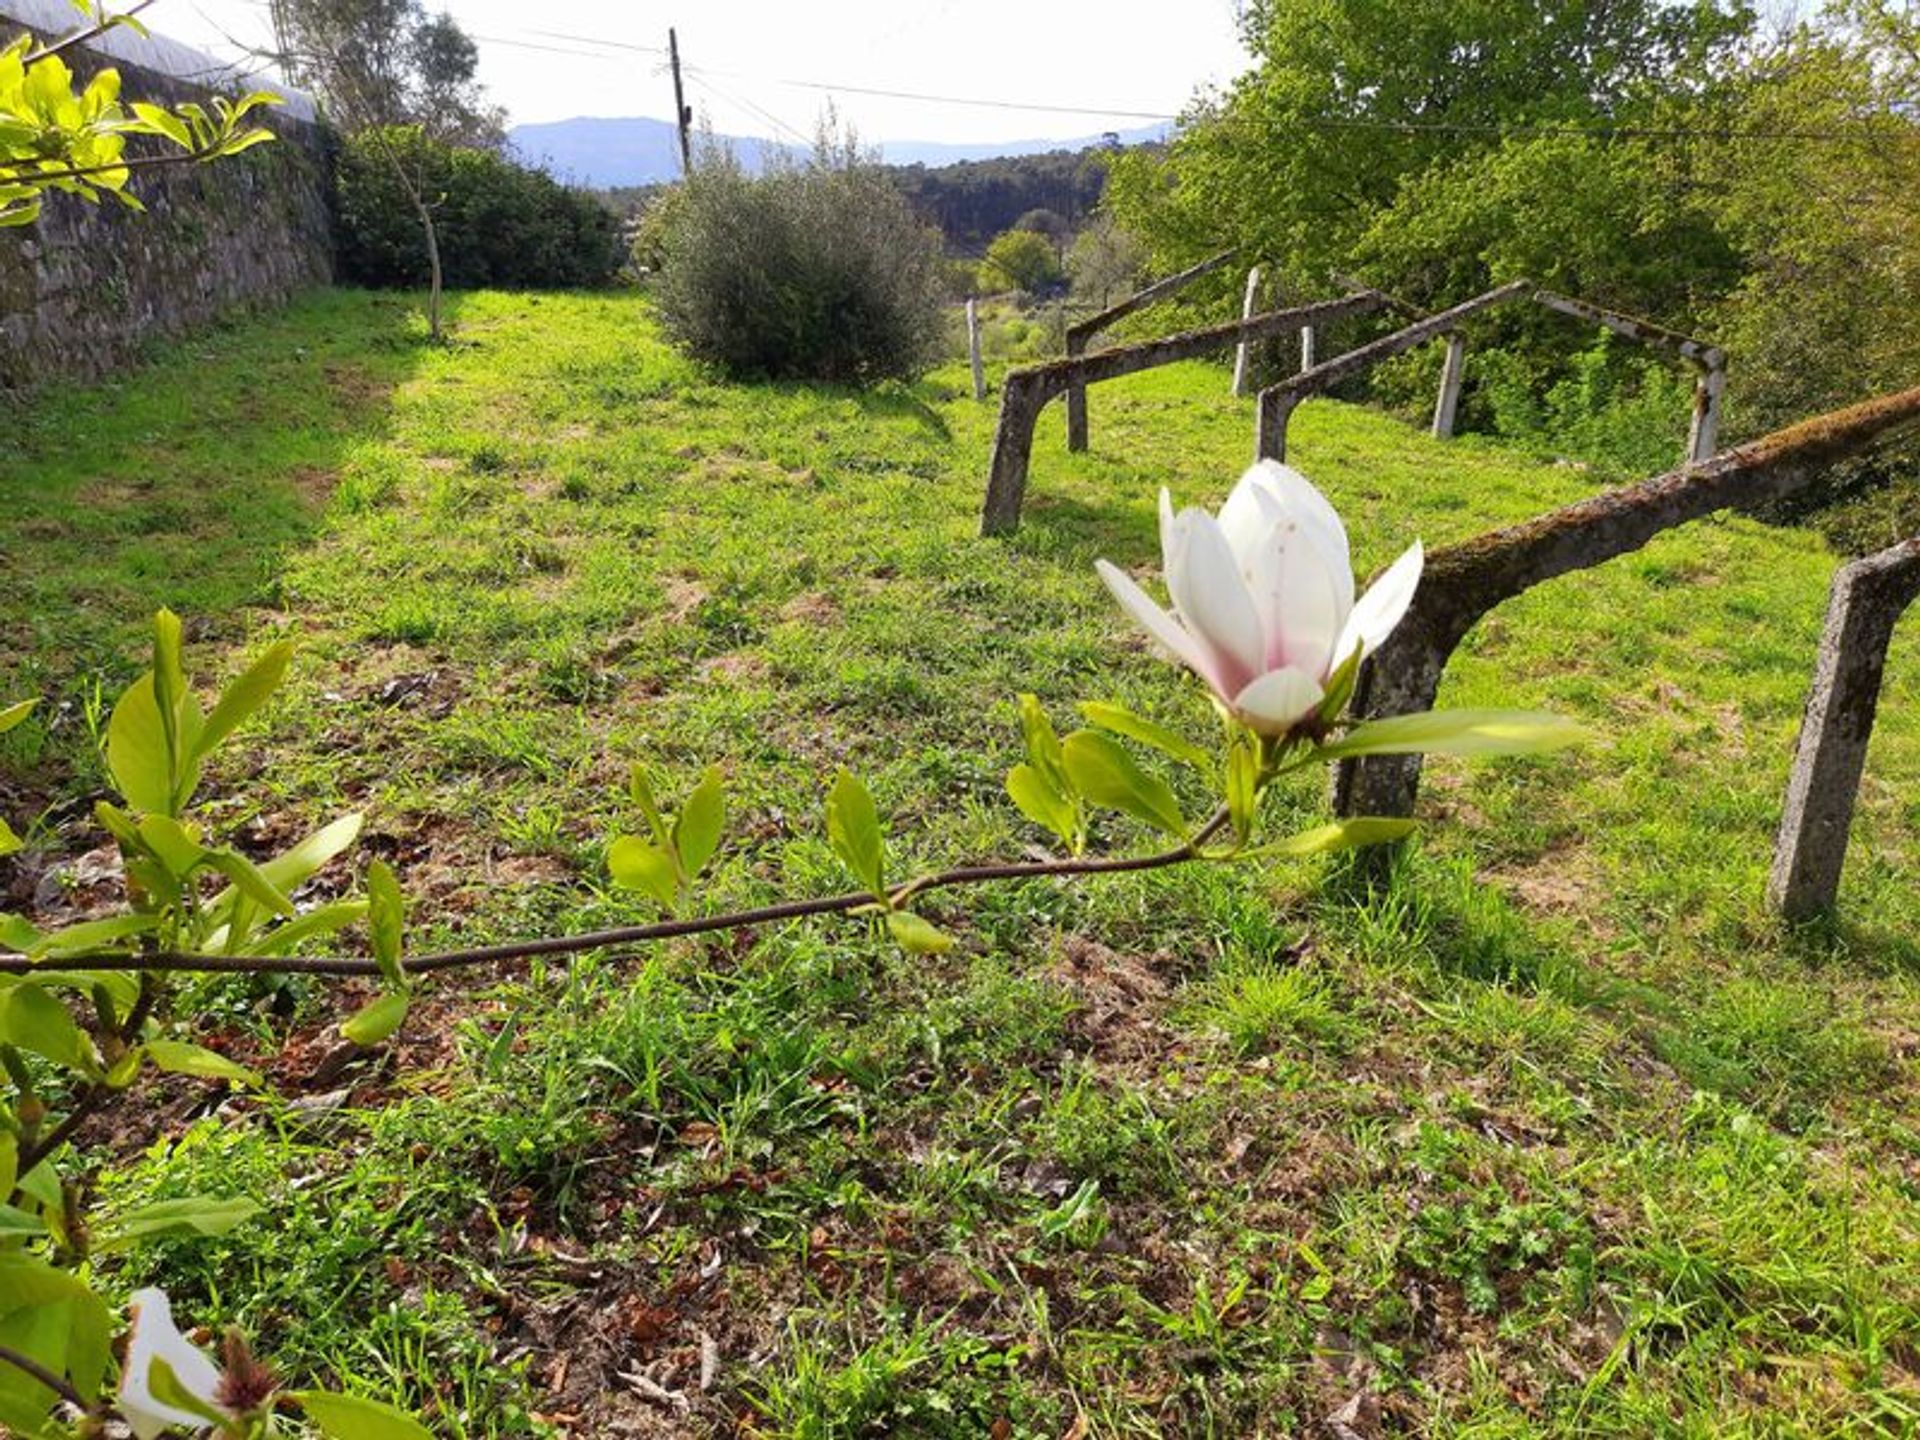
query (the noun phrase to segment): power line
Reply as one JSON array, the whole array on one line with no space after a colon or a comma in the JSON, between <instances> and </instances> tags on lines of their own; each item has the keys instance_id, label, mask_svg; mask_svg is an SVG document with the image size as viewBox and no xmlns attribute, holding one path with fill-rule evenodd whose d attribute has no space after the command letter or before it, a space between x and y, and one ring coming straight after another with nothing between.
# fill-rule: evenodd
<instances>
[{"instance_id":1,"label":"power line","mask_svg":"<svg viewBox=\"0 0 1920 1440\"><path fill-rule=\"evenodd\" d=\"M796 129L754 102L721 88L710 79L692 75L694 81L715 98L742 108L759 116L778 131L789 136L804 148L812 146L813 141Z\"/></svg>"},{"instance_id":2,"label":"power line","mask_svg":"<svg viewBox=\"0 0 1920 1440\"><path fill-rule=\"evenodd\" d=\"M931 94L813 81L787 77L764 77L702 67L702 73L723 75L735 79L752 80L820 91L934 103L1006 110L1069 114L1099 117L1168 121L1179 119L1176 114L1128 109L1064 105L1042 102L1021 102L998 99Z\"/></svg>"}]
</instances>

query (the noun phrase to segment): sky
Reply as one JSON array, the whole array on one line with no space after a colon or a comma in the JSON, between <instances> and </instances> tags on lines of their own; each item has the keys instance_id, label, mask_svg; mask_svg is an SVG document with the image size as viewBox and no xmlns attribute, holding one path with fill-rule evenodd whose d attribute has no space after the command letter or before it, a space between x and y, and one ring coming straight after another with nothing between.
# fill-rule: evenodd
<instances>
[{"instance_id":1,"label":"sky","mask_svg":"<svg viewBox=\"0 0 1920 1440\"><path fill-rule=\"evenodd\" d=\"M586 116L671 118L674 103L664 53L669 26L677 27L691 105L721 133L784 139L809 136L827 102L865 139L992 142L1088 135L1151 124L1155 116L1178 113L1199 90L1225 84L1248 65L1236 27L1237 0L1183 0L1175 7L1135 0L710 0L694 4L639 0L445 0L444 6L481 45L481 79L514 124ZM265 47L268 31L265 0L160 0L141 17L156 32L230 59L239 45ZM1083 113L951 103L960 99L1063 107ZM860 94L861 88L946 97L944 103Z\"/></svg>"}]
</instances>

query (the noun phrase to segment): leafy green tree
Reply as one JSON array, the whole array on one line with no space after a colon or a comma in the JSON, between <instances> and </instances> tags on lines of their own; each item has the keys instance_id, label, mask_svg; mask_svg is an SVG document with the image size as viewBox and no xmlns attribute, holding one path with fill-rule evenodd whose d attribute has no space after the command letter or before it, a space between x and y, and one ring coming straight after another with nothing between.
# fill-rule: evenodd
<instances>
[{"instance_id":1,"label":"leafy green tree","mask_svg":"<svg viewBox=\"0 0 1920 1440\"><path fill-rule=\"evenodd\" d=\"M984 283L1005 285L1032 294L1041 293L1058 284L1063 275L1060 259L1053 245L1045 236L1030 230L1016 229L1003 233L990 244L981 268Z\"/></svg>"},{"instance_id":2,"label":"leafy green tree","mask_svg":"<svg viewBox=\"0 0 1920 1440\"><path fill-rule=\"evenodd\" d=\"M1137 288L1150 256L1146 246L1136 235L1118 225L1110 216L1103 213L1075 239L1066 259L1066 271L1076 296L1103 307Z\"/></svg>"}]
</instances>

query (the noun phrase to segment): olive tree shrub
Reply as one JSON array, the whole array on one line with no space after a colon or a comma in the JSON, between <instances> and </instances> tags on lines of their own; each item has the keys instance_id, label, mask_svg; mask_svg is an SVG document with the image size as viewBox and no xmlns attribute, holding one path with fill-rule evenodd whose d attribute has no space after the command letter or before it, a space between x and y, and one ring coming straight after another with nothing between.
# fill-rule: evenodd
<instances>
[{"instance_id":1,"label":"olive tree shrub","mask_svg":"<svg viewBox=\"0 0 1920 1440\"><path fill-rule=\"evenodd\" d=\"M804 379L860 385L917 377L939 357L943 343L942 293L945 280L939 236L920 221L872 157L828 130L805 161L779 159L762 175L749 175L728 151L709 142L691 176L670 201L658 207L659 226L649 237L659 265L653 288L666 332L690 355L742 379Z\"/></svg>"}]
</instances>

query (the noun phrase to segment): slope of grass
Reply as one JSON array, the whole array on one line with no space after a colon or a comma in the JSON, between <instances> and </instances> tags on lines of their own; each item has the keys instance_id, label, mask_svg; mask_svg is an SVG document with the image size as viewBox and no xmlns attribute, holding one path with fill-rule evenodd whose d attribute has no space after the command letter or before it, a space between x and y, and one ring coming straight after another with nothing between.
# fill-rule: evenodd
<instances>
[{"instance_id":1,"label":"slope of grass","mask_svg":"<svg viewBox=\"0 0 1920 1440\"><path fill-rule=\"evenodd\" d=\"M224 1240L157 1245L124 1261L116 1282L164 1281L190 1316L238 1318L290 1375L354 1383L429 1411L442 1434L1285 1435L1323 1424L1475 1435L1904 1431L1920 1415L1915 952L1920 642L1896 644L1838 923L1791 934L1764 913L1761 887L1832 561L1811 536L1719 518L1506 606L1469 640L1442 703L1552 706L1589 722L1596 743L1552 759L1430 767L1424 837L1375 893L1314 862L979 890L929 907L962 946L908 961L855 922L806 925L439 982L393 1060L332 1075L320 1061L352 987L198 985L178 1008L186 1031L263 1062L286 1094L209 1111L199 1086L90 1137L110 1207L195 1191L253 1195L268 1213ZM870 395L720 384L671 354L636 296L460 298L453 345L433 350L382 300L341 292L190 348L132 382L47 404L0 463L0 655L55 704L4 743L0 796L36 848L0 869L0 909L49 903L43 872L97 842L74 804L94 786L93 695L137 671L142 613L163 600L197 619L192 659L220 674L276 635L301 641L295 681L211 785L213 824L252 846L353 806L407 883L422 944L641 920L648 908L607 885L602 857L635 758L672 794L717 760L733 795L728 840L702 905L843 888L818 817L834 769L858 769L892 818L895 868L1018 853L1039 840L999 791L1015 749L1012 697L1032 689L1064 725L1077 698L1115 698L1206 739L1206 704L1131 632L1093 577L1093 558L1152 566L1156 488L1215 504L1244 465L1248 415L1216 368L1179 367L1094 391L1092 454L1066 456L1057 418L1044 424L1025 528L999 543L974 537L993 413L968 399L964 366ZM1295 458L1347 514L1362 568L1587 494L1591 478L1330 403L1296 417ZM1276 826L1319 815L1318 783L1304 778L1276 807Z\"/></svg>"}]
</instances>

